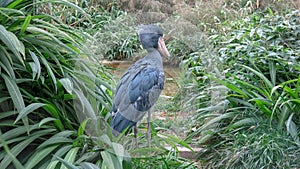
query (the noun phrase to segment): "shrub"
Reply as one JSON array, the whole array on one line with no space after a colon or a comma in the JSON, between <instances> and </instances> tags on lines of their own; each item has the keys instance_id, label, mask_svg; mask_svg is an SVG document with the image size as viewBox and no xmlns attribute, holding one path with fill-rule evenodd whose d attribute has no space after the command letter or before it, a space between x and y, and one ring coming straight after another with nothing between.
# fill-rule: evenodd
<instances>
[{"instance_id":1,"label":"shrub","mask_svg":"<svg viewBox=\"0 0 300 169\"><path fill-rule=\"evenodd\" d=\"M111 90L110 86L111 80L105 70L89 52L84 40L86 36L71 27L64 24L52 16L41 14L35 15L32 1L23 0L7 4L6 8L0 8L0 71L1 79L0 110L1 132L0 139L1 143L0 157L1 161L0 168L42 168L63 166L85 168L89 166L95 167L96 163L103 166L122 165L120 161L116 162L116 154L120 155L124 152L121 145L110 141L100 128L99 124L104 127L106 123L100 115L106 113L111 108ZM114 165L107 162L113 157ZM64 5L70 5L66 0ZM107 146L103 143L105 138ZM108 151L115 152L115 154L110 153ZM99 142L94 142L95 138Z\"/></svg>"},{"instance_id":2,"label":"shrub","mask_svg":"<svg viewBox=\"0 0 300 169\"><path fill-rule=\"evenodd\" d=\"M294 11L284 16L278 16L271 13L267 14L263 13L256 13L234 23L227 36L213 35L210 38L215 46L220 48L211 56L221 62L213 62L212 69L208 69L210 64L206 64L200 63L202 66L196 74L196 79L206 79L205 83L209 83L210 87L202 88L206 85L198 85L203 92L193 97L199 101L198 106L198 112L195 116L195 129L186 140L194 139L192 141L205 146L207 151L202 154L201 158L209 157L207 167L220 167L221 163L227 167L240 167L245 165L255 167L281 167L281 165L287 165L297 166L300 162L293 158L287 161L281 161L275 162L281 155L294 157L298 152L296 147L299 147L299 98L298 94L299 88L299 34L299 15L298 11ZM265 136L270 140L261 147L270 146L270 151L262 156L258 162L259 150L237 145L238 148L229 145L240 144L241 140L233 140L232 138L240 139L242 135L249 140L260 134L262 129L266 127ZM295 146L288 151L281 152L290 145ZM273 150L272 144L274 139L277 144L273 144L279 149ZM251 140L254 142L245 146L252 147L256 142L256 140ZM278 144L280 139L284 140L284 144ZM253 128L261 128L258 130L250 130ZM197 54L194 58L201 57ZM244 159L244 157L249 157L249 159Z\"/></svg>"}]
</instances>

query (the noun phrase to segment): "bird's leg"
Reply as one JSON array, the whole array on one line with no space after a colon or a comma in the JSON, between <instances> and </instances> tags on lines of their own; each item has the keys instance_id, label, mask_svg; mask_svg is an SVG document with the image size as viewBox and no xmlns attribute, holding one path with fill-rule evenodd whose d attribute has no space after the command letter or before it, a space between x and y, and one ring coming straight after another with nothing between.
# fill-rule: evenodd
<instances>
[{"instance_id":1,"label":"bird's leg","mask_svg":"<svg viewBox=\"0 0 300 169\"><path fill-rule=\"evenodd\" d=\"M135 144L136 148L138 148L138 134L137 136L138 132L137 125L134 126L134 130Z\"/></svg>"},{"instance_id":2,"label":"bird's leg","mask_svg":"<svg viewBox=\"0 0 300 169\"><path fill-rule=\"evenodd\" d=\"M148 120L147 127L148 127L147 131L147 135L148 137L147 136L148 146L151 147L151 131L150 127L151 129L150 125L151 115L152 108L150 108L150 110L148 112Z\"/></svg>"}]
</instances>

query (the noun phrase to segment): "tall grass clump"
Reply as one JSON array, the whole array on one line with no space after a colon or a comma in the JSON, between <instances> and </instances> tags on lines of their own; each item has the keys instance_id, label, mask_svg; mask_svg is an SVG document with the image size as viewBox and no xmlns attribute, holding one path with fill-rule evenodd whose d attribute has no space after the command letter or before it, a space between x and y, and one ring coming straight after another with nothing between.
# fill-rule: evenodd
<instances>
[{"instance_id":1,"label":"tall grass clump","mask_svg":"<svg viewBox=\"0 0 300 169\"><path fill-rule=\"evenodd\" d=\"M300 28L299 11L292 11L285 15L276 15L270 10L266 12L257 12L249 16L234 22L226 35L211 35L210 40L217 50L210 56L219 60L208 73L207 65L202 62L196 64L204 67L197 75L197 69L192 69L197 80L205 79L207 83L212 84L209 88L197 81L200 93L193 98L198 101L197 113L194 117L195 125L187 139L204 147L205 151L199 154L199 159L203 160L207 167L243 167L259 168L297 167L300 163L298 158L299 154L299 117L299 86L300 80L299 76L300 36ZM195 59L200 58L204 55L196 55L188 60ZM220 76L215 76L218 71Z\"/></svg>"}]
</instances>

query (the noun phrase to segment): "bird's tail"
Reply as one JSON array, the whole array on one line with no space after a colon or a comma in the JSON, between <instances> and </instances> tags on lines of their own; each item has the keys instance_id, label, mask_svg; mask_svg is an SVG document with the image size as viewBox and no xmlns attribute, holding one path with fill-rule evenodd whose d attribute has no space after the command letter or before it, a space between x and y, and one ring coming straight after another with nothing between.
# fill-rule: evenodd
<instances>
[{"instance_id":1,"label":"bird's tail","mask_svg":"<svg viewBox=\"0 0 300 169\"><path fill-rule=\"evenodd\" d=\"M112 129L113 134L116 136L117 136L125 130L127 130L131 128L136 125L137 122L132 121L128 119L122 115L120 114L122 113L115 113L112 118L111 124L110 125Z\"/></svg>"}]
</instances>

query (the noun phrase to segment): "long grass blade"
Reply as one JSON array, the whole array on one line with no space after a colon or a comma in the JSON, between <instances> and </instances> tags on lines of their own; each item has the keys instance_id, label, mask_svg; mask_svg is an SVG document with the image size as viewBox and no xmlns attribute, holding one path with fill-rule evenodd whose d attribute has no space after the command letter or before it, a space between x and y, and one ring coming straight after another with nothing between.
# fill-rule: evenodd
<instances>
[{"instance_id":1,"label":"long grass blade","mask_svg":"<svg viewBox=\"0 0 300 169\"><path fill-rule=\"evenodd\" d=\"M71 149L66 155L64 159L64 161L69 162L71 164L73 164L77 156L78 150L79 152L79 147L75 147ZM66 166L62 166L61 169L67 169L67 168Z\"/></svg>"},{"instance_id":2,"label":"long grass blade","mask_svg":"<svg viewBox=\"0 0 300 169\"><path fill-rule=\"evenodd\" d=\"M263 80L271 90L274 86L269 80L267 77L266 77L261 73L255 70L254 69L244 65L240 65L243 67L251 71Z\"/></svg>"},{"instance_id":3,"label":"long grass blade","mask_svg":"<svg viewBox=\"0 0 300 169\"><path fill-rule=\"evenodd\" d=\"M60 157L53 155L64 165L60 168L74 169L78 169L78 167L69 162L65 160Z\"/></svg>"},{"instance_id":4,"label":"long grass blade","mask_svg":"<svg viewBox=\"0 0 300 169\"><path fill-rule=\"evenodd\" d=\"M28 115L30 113L41 107L45 106L47 104L41 103L33 103L29 105L23 109L21 111L17 117L15 121L15 123L21 119L22 119Z\"/></svg>"},{"instance_id":5,"label":"long grass blade","mask_svg":"<svg viewBox=\"0 0 300 169\"><path fill-rule=\"evenodd\" d=\"M22 64L25 68L25 65L22 56L21 57L20 52L24 57L25 55L25 48L22 42L20 42L16 36L11 32L7 31L4 26L0 25L0 39L13 53Z\"/></svg>"},{"instance_id":6,"label":"long grass blade","mask_svg":"<svg viewBox=\"0 0 300 169\"><path fill-rule=\"evenodd\" d=\"M21 163L16 157L10 150L6 142L3 140L1 130L0 132L0 141L3 146L6 153L7 153L7 157L8 156L11 158L14 165L16 169L24 169L24 167Z\"/></svg>"},{"instance_id":7,"label":"long grass blade","mask_svg":"<svg viewBox=\"0 0 300 169\"><path fill-rule=\"evenodd\" d=\"M26 168L33 168L44 159L48 156L53 153L53 151L60 145L54 145L41 149L40 150L35 152L29 159L25 165Z\"/></svg>"},{"instance_id":8,"label":"long grass blade","mask_svg":"<svg viewBox=\"0 0 300 169\"><path fill-rule=\"evenodd\" d=\"M28 15L25 20L21 28L20 34L23 34L26 30L29 25L32 18L31 15Z\"/></svg>"}]
</instances>

